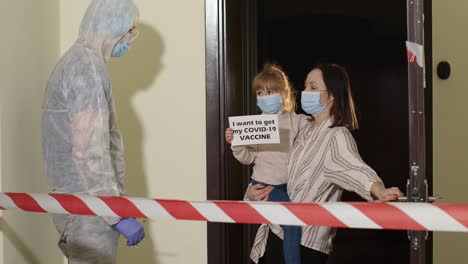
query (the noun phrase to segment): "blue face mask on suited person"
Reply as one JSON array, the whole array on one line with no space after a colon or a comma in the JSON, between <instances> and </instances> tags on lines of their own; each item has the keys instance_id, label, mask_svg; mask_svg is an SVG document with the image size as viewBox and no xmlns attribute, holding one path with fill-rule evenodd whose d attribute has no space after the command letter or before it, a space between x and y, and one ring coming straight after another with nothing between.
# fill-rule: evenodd
<instances>
[{"instance_id":1,"label":"blue face mask on suited person","mask_svg":"<svg viewBox=\"0 0 468 264\"><path fill-rule=\"evenodd\" d=\"M121 57L125 55L128 51L130 48L132 43L130 38L129 36L125 36L121 43L119 41L114 47L112 53L112 57Z\"/></svg>"},{"instance_id":2,"label":"blue face mask on suited person","mask_svg":"<svg viewBox=\"0 0 468 264\"><path fill-rule=\"evenodd\" d=\"M302 91L301 98L301 106L302 108L306 113L311 115L315 117L319 115L323 110L325 108L326 104L324 104L320 103L320 92L304 91Z\"/></svg>"},{"instance_id":3,"label":"blue face mask on suited person","mask_svg":"<svg viewBox=\"0 0 468 264\"><path fill-rule=\"evenodd\" d=\"M268 114L275 114L279 112L283 107L283 102L281 97L279 93L275 93L275 94L263 96L257 96L257 105L261 110L263 113Z\"/></svg>"}]
</instances>

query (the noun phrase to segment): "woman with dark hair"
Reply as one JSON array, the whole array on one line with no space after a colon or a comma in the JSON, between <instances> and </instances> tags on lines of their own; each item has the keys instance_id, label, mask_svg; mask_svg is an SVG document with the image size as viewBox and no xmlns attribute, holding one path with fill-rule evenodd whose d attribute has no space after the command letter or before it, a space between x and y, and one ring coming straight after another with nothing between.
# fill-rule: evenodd
<instances>
[{"instance_id":1,"label":"woman with dark hair","mask_svg":"<svg viewBox=\"0 0 468 264\"><path fill-rule=\"evenodd\" d=\"M298 135L291 151L289 160L287 189L292 202L332 202L339 201L344 190L355 192L366 200L392 201L403 195L399 189L394 187L386 189L375 171L366 164L359 155L355 141L350 132L358 128L353 97L347 72L343 67L335 64L324 64L314 67L309 73L305 82L305 88L302 93L301 104L304 111L312 116L310 125L305 127ZM301 251L303 263L326 263L329 254L332 250L332 241L335 235L335 228L314 226L305 226L302 231ZM280 263L276 254L281 251L281 247L277 246L279 238L283 239L283 233L280 227L273 225L262 225L257 234L251 254L252 260L256 263ZM245 195L251 200L258 200L262 198L259 190L250 187Z\"/></svg>"}]
</instances>

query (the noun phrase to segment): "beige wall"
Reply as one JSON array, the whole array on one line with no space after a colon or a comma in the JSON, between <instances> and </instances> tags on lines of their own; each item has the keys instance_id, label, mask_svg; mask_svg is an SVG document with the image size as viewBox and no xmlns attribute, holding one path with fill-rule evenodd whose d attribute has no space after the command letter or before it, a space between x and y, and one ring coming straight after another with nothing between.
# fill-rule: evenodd
<instances>
[{"instance_id":1,"label":"beige wall","mask_svg":"<svg viewBox=\"0 0 468 264\"><path fill-rule=\"evenodd\" d=\"M59 0L41 1L16 0L1 4L0 14L3 33L1 43L2 59L0 63L1 111L1 190L12 192L47 192L46 178L43 173L43 167L41 155L41 140L40 125L42 96L44 91L47 78L59 55ZM52 223L47 215L12 212L4 212L0 227L3 239L2 253L0 257L0 263L10 264L33 263L61 263L63 258L56 247L57 235Z\"/></svg>"},{"instance_id":2,"label":"beige wall","mask_svg":"<svg viewBox=\"0 0 468 264\"><path fill-rule=\"evenodd\" d=\"M445 60L449 61L452 67L452 76L447 80L440 80L434 72L434 193L439 194L445 198L440 202L468 203L468 137L468 112L466 108L468 100L468 35L466 17L466 12L468 8L468 0L433 0L433 63L435 69L439 62ZM464 263L468 257L468 252L465 248L468 244L468 234L454 233L434 233L434 264Z\"/></svg>"},{"instance_id":3,"label":"beige wall","mask_svg":"<svg viewBox=\"0 0 468 264\"><path fill-rule=\"evenodd\" d=\"M205 121L205 87L204 0L185 1L182 5L179 1L147 0L135 0L141 11L140 28L140 35L126 56L111 60L110 69L118 116L118 124L123 132L127 167L127 196L152 197L175 199L206 200ZM122 239L119 254L119 263L131 263L137 259L139 263L183 264L187 263L202 264L207 262L206 224L195 222L177 222L159 221L146 224L148 235L142 245L137 248L126 248ZM61 5L61 53L65 52L75 40L81 19L88 1L76 1L62 0Z\"/></svg>"}]
</instances>

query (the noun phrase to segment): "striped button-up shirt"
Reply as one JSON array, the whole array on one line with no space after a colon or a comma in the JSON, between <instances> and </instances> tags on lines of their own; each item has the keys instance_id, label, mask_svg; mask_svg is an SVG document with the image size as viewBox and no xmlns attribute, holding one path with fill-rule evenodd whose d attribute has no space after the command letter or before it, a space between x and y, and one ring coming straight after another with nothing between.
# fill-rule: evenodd
<instances>
[{"instance_id":1,"label":"striped button-up shirt","mask_svg":"<svg viewBox=\"0 0 468 264\"><path fill-rule=\"evenodd\" d=\"M348 129L343 127L330 128L333 122L329 119L316 127L313 123L301 131L297 137L290 155L288 169L288 193L292 202L311 202L315 203L340 201L343 190L354 191L366 200L373 200L369 190L374 182L383 183L374 170L364 163L359 154L355 141ZM312 226L303 227L301 245L328 254L332 251L332 241L336 232L335 228ZM256 263L264 255L269 229L283 239L283 232L280 226L272 225L262 225L259 229L251 253L251 259Z\"/></svg>"}]
</instances>

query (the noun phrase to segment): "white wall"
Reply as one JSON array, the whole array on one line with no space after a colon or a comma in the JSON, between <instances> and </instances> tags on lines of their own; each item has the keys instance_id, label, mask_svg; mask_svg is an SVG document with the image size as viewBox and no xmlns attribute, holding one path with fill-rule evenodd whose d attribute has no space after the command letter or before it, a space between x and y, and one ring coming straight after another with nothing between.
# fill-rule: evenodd
<instances>
[{"instance_id":1,"label":"white wall","mask_svg":"<svg viewBox=\"0 0 468 264\"><path fill-rule=\"evenodd\" d=\"M40 125L42 96L45 88L47 78L59 56L59 0L42 1L16 0L0 4L0 15L2 27L2 38L1 44L2 58L0 62L1 112L1 191L16 192L47 192L47 184L43 169L41 150L41 138ZM47 215L13 212L5 212L0 227L2 233L3 245L1 249L0 263L10 264L33 263L59 263L64 259L56 246L57 240L57 234L51 220Z\"/></svg>"},{"instance_id":2,"label":"white wall","mask_svg":"<svg viewBox=\"0 0 468 264\"><path fill-rule=\"evenodd\" d=\"M118 125L123 132L127 167L127 196L152 197L172 199L206 200L205 119L205 61L204 0L179 1L147 0L135 0L141 11L140 23L138 27L141 33L128 54L122 58L113 59L110 64L110 69L118 117ZM207 262L207 245L206 224L197 222L178 222L158 221L146 224L148 234L143 244L137 248L126 248L122 239L119 251L119 263L130 263L138 258L138 263L184 264L186 263L203 264ZM77 1L61 0L61 53L65 52L76 39L80 21L87 5L87 1Z\"/></svg>"},{"instance_id":3,"label":"white wall","mask_svg":"<svg viewBox=\"0 0 468 264\"><path fill-rule=\"evenodd\" d=\"M440 80L434 71L434 188L434 193L443 196L442 203L468 203L467 187L468 183L468 138L468 112L466 108L468 97L468 50L468 34L466 26L466 10L468 10L468 0L433 0L433 60L434 70L440 61L447 60L452 65L452 76L447 80ZM465 263L468 258L466 247L468 243L468 233L448 233L436 232L434 236L434 264L457 263Z\"/></svg>"}]
</instances>

